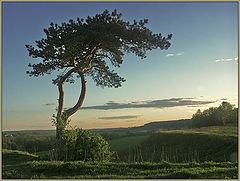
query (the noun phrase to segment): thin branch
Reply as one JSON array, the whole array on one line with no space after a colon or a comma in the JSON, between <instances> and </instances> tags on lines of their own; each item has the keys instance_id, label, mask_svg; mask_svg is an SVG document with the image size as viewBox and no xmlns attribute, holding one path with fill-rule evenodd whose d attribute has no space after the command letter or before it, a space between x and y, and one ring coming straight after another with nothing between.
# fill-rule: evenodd
<instances>
[{"instance_id":1,"label":"thin branch","mask_svg":"<svg viewBox=\"0 0 240 181\"><path fill-rule=\"evenodd\" d=\"M96 56L101 56L107 58L111 60L111 59L108 55L104 54L96 54Z\"/></svg>"},{"instance_id":2,"label":"thin branch","mask_svg":"<svg viewBox=\"0 0 240 181\"><path fill-rule=\"evenodd\" d=\"M74 56L73 65L75 68L76 66L75 62L75 58Z\"/></svg>"},{"instance_id":3,"label":"thin branch","mask_svg":"<svg viewBox=\"0 0 240 181\"><path fill-rule=\"evenodd\" d=\"M63 75L67 69L69 67L66 67L62 74Z\"/></svg>"},{"instance_id":4,"label":"thin branch","mask_svg":"<svg viewBox=\"0 0 240 181\"><path fill-rule=\"evenodd\" d=\"M65 67L69 68L70 67L74 67L70 65L63 65L59 63L55 62L56 67L57 66L60 66L60 68L65 68Z\"/></svg>"},{"instance_id":5,"label":"thin branch","mask_svg":"<svg viewBox=\"0 0 240 181\"><path fill-rule=\"evenodd\" d=\"M90 65L87 67L88 68L83 71L85 74L88 70L92 70L93 66L91 66L91 64L95 56L94 54L94 56L91 60Z\"/></svg>"},{"instance_id":6,"label":"thin branch","mask_svg":"<svg viewBox=\"0 0 240 181\"><path fill-rule=\"evenodd\" d=\"M90 56L91 56L93 52L97 47L101 45L101 43L97 44L99 45L94 46L90 53L86 58L85 61L87 61Z\"/></svg>"},{"instance_id":7,"label":"thin branch","mask_svg":"<svg viewBox=\"0 0 240 181\"><path fill-rule=\"evenodd\" d=\"M92 54L93 56L88 65L88 66L83 69L82 68L82 72L84 72L85 73L87 69L89 69L91 66L93 59L94 61L94 57L95 55L94 50L98 49L97 48L97 46L98 46L102 43L99 43L99 44L94 47L91 51L89 55L87 56L85 60L87 61ZM96 52L97 51L95 51L95 52Z\"/></svg>"},{"instance_id":8,"label":"thin branch","mask_svg":"<svg viewBox=\"0 0 240 181\"><path fill-rule=\"evenodd\" d=\"M94 54L90 61L88 67L86 67L82 70L84 73L89 69L91 68L92 61L93 61L95 56Z\"/></svg>"}]
</instances>

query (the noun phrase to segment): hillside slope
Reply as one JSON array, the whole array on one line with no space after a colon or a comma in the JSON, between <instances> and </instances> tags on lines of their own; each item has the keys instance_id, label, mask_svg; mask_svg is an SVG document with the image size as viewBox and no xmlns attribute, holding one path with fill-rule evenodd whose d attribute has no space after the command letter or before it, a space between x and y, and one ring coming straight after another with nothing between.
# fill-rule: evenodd
<instances>
[{"instance_id":1,"label":"hillside slope","mask_svg":"<svg viewBox=\"0 0 240 181\"><path fill-rule=\"evenodd\" d=\"M115 128L97 129L93 129L92 131L99 133L111 132L121 134L128 132L133 133L144 133L151 132L155 131L159 129L166 130L167 130L186 129L192 126L191 125L192 120L190 119L183 119L181 120L175 120L163 121L159 121L147 123L141 126L124 128Z\"/></svg>"},{"instance_id":2,"label":"hillside slope","mask_svg":"<svg viewBox=\"0 0 240 181\"><path fill-rule=\"evenodd\" d=\"M215 126L213 127L209 127L198 129L174 130L167 131L161 130L150 136L145 140L139 144L127 150L123 150L118 153L119 160L124 161L140 161L159 162L163 161L174 162L190 162L195 161L199 162L208 161L218 161L216 162L230 161L234 162L238 161L237 155L238 151L238 127L230 126Z\"/></svg>"}]
</instances>

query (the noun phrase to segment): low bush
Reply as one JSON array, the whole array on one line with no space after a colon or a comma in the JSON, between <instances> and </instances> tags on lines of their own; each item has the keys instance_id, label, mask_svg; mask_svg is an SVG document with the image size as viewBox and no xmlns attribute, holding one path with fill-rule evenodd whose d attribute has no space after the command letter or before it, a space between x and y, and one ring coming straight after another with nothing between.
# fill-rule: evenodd
<instances>
[{"instance_id":1,"label":"low bush","mask_svg":"<svg viewBox=\"0 0 240 181\"><path fill-rule=\"evenodd\" d=\"M65 134L63 135L64 149L62 152L63 153L61 156L61 160L70 161L76 160L81 161L109 161L111 158L113 154L114 153L110 151L110 147L108 143L103 137L98 134L90 132L90 131L80 129L77 129L73 130L66 130Z\"/></svg>"}]
</instances>

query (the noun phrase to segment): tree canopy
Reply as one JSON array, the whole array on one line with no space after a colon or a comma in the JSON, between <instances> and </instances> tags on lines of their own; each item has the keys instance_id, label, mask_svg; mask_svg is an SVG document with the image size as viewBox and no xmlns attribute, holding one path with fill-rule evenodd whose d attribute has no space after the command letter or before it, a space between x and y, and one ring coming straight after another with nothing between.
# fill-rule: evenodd
<instances>
[{"instance_id":1,"label":"tree canopy","mask_svg":"<svg viewBox=\"0 0 240 181\"><path fill-rule=\"evenodd\" d=\"M238 120L238 108L235 108L234 105L233 105L228 102L223 102L218 106L220 107L210 107L210 108L203 111L202 113L200 109L196 110L198 111L192 116L192 126L195 127L217 126L220 125L218 126L229 124L237 124Z\"/></svg>"},{"instance_id":2,"label":"tree canopy","mask_svg":"<svg viewBox=\"0 0 240 181\"><path fill-rule=\"evenodd\" d=\"M105 87L119 87L125 80L107 66L106 61L109 60L114 67L120 67L123 61L123 57L124 53L132 53L144 59L147 51L159 48L162 49L168 49L170 45L171 34L164 38L161 34L155 34L145 26L148 22L147 18L138 22L135 20L131 23L122 19L122 14L114 10L111 14L107 9L101 14L97 14L93 17L88 16L86 20L78 18L77 21L71 20L67 23L63 23L60 25L51 23L49 28L43 30L47 36L36 42L37 47L33 47L32 45L26 45L29 55L34 58L41 58L42 62L28 65L32 68L32 71L27 71L28 76L42 76L46 74L50 74L55 70L59 71L68 68L76 68L71 72L76 72L77 69L92 77L96 84ZM65 80L65 82L75 83L71 73ZM60 74L57 78L53 80L53 84L57 84L63 76Z\"/></svg>"}]
</instances>

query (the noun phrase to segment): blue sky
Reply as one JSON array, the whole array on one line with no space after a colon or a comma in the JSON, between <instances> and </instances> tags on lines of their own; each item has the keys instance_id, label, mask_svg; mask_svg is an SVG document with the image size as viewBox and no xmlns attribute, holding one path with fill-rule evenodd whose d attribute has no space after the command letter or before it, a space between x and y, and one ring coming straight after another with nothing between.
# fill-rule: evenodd
<instances>
[{"instance_id":1,"label":"blue sky","mask_svg":"<svg viewBox=\"0 0 240 181\"><path fill-rule=\"evenodd\" d=\"M51 124L51 117L54 113L57 105L58 91L56 86L52 85L52 80L57 74L36 78L30 77L25 73L29 69L27 65L37 60L30 58L24 45L29 44L35 45L35 41L45 37L43 29L48 27L51 22L58 23L65 22L70 19L83 18L103 12L106 8L110 11L116 9L123 14L123 19L130 21L144 19L149 19L148 27L155 33L161 33L165 35L172 33L171 47L167 50L162 51L158 49L147 53L147 58L142 60L132 54L126 54L122 65L116 71L127 80L119 89L96 87L90 77L87 78L87 93L83 106L84 108L71 117L71 125L83 128L124 127L141 125L153 121L163 121L176 119L189 118L198 108L205 109L211 106L218 106L224 98L237 106L238 36L238 4L234 2L220 2L216 3L206 2L173 3L153 2L132 3L128 2L114 3L116 2L86 3L82 2L68 3L44 2L40 3L2 2L2 64L3 130L34 129L55 129ZM78 98L80 87L79 80L74 85L64 84L65 96L65 107L69 107L75 104ZM95 106L118 105L130 105L134 105L130 108L104 109L91 109ZM173 98L179 104L169 106ZM138 104L147 105L139 108ZM191 100L193 104L186 101ZM200 100L201 104L197 104Z\"/></svg>"}]
</instances>

